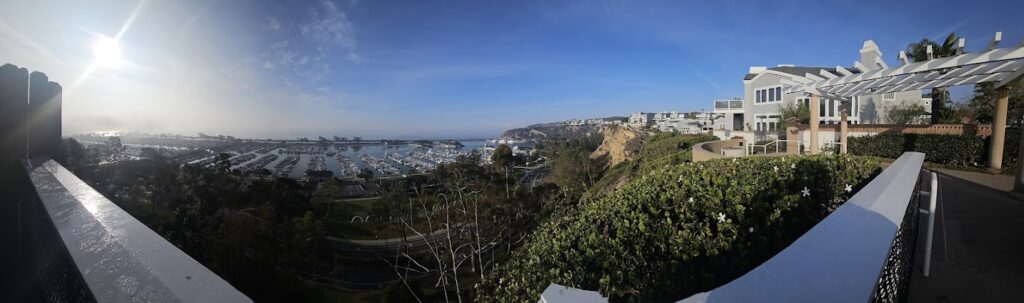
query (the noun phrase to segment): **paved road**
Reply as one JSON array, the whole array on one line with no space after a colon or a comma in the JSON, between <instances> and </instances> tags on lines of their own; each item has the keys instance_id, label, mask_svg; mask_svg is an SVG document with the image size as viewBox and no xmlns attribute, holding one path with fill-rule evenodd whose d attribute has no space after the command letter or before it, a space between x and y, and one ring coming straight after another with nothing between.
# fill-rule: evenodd
<instances>
[{"instance_id":1,"label":"paved road","mask_svg":"<svg viewBox=\"0 0 1024 303\"><path fill-rule=\"evenodd\" d=\"M542 167L537 169L531 170L527 170L523 176L518 182L519 186L532 187L530 188L543 184L543 179L550 174L550 167Z\"/></svg>"},{"instance_id":2,"label":"paved road","mask_svg":"<svg viewBox=\"0 0 1024 303\"><path fill-rule=\"evenodd\" d=\"M369 258L376 259L378 256L383 257L393 256L396 251L402 248L404 244L401 238L380 239L370 240L351 240L327 236L326 238L331 246L342 255L346 257L363 258ZM424 251L428 249L426 239L417 235L412 235L408 237L409 248L413 251ZM431 234L432 239L436 241L445 236L445 230L438 230Z\"/></svg>"},{"instance_id":3,"label":"paved road","mask_svg":"<svg viewBox=\"0 0 1024 303\"><path fill-rule=\"evenodd\" d=\"M911 280L910 302L1024 302L1024 202L1009 198L1004 191L997 190L991 186L994 178L1013 178L1008 176L957 174L946 175L940 173L931 276L927 278L922 275L926 238L927 215L922 215L915 260L914 275ZM926 201L921 206L926 207Z\"/></svg>"}]
</instances>

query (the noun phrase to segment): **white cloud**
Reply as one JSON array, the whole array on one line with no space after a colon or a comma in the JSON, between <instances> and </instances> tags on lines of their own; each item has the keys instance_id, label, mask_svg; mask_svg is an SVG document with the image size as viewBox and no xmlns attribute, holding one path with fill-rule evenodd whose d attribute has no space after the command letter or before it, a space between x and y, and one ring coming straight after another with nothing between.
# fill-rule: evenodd
<instances>
[{"instance_id":1,"label":"white cloud","mask_svg":"<svg viewBox=\"0 0 1024 303\"><path fill-rule=\"evenodd\" d=\"M346 59L350 61L357 62L359 62L361 59L358 54L350 52L346 55Z\"/></svg>"},{"instance_id":2,"label":"white cloud","mask_svg":"<svg viewBox=\"0 0 1024 303\"><path fill-rule=\"evenodd\" d=\"M350 21L346 13L339 8L333 1L322 1L318 7L311 8L309 11L309 20L298 27L303 36L310 40L315 42L326 43L330 45L340 47L348 52L346 58L352 61L358 61L359 57L356 52L357 42L353 25Z\"/></svg>"},{"instance_id":3,"label":"white cloud","mask_svg":"<svg viewBox=\"0 0 1024 303\"><path fill-rule=\"evenodd\" d=\"M282 29L282 24L278 19L274 17L269 17L267 23L264 27L266 29L272 31L278 31Z\"/></svg>"},{"instance_id":4,"label":"white cloud","mask_svg":"<svg viewBox=\"0 0 1024 303\"><path fill-rule=\"evenodd\" d=\"M271 43L266 51L262 53L260 65L265 69L288 72L278 76L295 81L303 80L312 86L326 77L331 71L329 55L340 49L343 53L345 60L352 62L361 62L361 58L356 51L357 44L353 25L348 16L338 5L331 1L319 1L309 8L307 14L304 19L294 23L291 27L275 17L268 18L264 28L285 38ZM284 33L299 32L298 40Z\"/></svg>"}]
</instances>

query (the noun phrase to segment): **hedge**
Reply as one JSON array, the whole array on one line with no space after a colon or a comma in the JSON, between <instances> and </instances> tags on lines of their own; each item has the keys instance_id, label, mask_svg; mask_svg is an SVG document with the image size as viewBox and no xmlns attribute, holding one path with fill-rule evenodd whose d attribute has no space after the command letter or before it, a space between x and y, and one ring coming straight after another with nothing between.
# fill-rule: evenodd
<instances>
[{"instance_id":1,"label":"hedge","mask_svg":"<svg viewBox=\"0 0 1024 303\"><path fill-rule=\"evenodd\" d=\"M665 301L681 299L698 292L712 289L740 276L779 252L836 208L880 171L878 162L869 158L840 155L820 155L801 157L722 159L664 167L592 202L579 205L577 209L552 215L522 246L516 249L507 263L498 266L477 286L479 302L534 302L551 282L589 290L597 290L614 301ZM806 187L810 196L801 194Z\"/></svg>"},{"instance_id":2,"label":"hedge","mask_svg":"<svg viewBox=\"0 0 1024 303\"><path fill-rule=\"evenodd\" d=\"M922 134L906 134L895 132L886 132L875 135L849 138L849 153L856 155L881 157L894 159L906 151L914 151L926 153L925 161L960 168L988 168L989 137L954 135ZM1012 129L1007 131L1003 154L1002 167L1005 172L1012 173L1016 171L1020 134L1018 130Z\"/></svg>"}]
</instances>

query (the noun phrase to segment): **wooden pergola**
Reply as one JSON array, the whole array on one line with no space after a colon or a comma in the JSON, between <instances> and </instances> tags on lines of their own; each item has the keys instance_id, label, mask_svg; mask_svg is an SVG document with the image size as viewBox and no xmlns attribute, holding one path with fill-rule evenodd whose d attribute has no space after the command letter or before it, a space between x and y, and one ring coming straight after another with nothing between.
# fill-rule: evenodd
<instances>
[{"instance_id":1,"label":"wooden pergola","mask_svg":"<svg viewBox=\"0 0 1024 303\"><path fill-rule=\"evenodd\" d=\"M997 92L990 153L988 157L991 172L999 172L1001 167L1008 108L1008 85L1019 81L1024 73L1024 44L1005 48L998 48L1003 33L997 31L984 52L967 53L964 47L966 39L962 38L958 41L957 55L943 58L933 58L931 45L927 49L929 60L914 63L903 51L899 53L900 65L891 67L879 58L875 66L869 67L859 62L854 62L854 67L859 73L852 72L840 66L836 67L836 74L822 69L818 75L808 73L786 81L788 92L807 93L810 97L810 109L818 108L820 96L841 101L840 144L840 153L847 153L848 117L848 105L853 97L870 95L992 82ZM810 153L815 154L819 152L819 112L811 109L810 126Z\"/></svg>"}]
</instances>

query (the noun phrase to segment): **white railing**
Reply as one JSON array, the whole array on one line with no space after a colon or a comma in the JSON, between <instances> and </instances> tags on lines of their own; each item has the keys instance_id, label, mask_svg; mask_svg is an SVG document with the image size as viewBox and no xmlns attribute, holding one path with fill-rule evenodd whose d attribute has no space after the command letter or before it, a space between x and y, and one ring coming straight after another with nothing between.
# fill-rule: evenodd
<instances>
[{"instance_id":1,"label":"white railing","mask_svg":"<svg viewBox=\"0 0 1024 303\"><path fill-rule=\"evenodd\" d=\"M907 294L909 268L913 263L913 248L916 236L917 186L924 158L924 153L906 152L840 207L779 253L744 275L711 291L696 294L679 302L686 303L723 302L861 302L882 301ZM576 302L583 297L588 302L607 302L606 298L594 299L599 293L553 284L541 295L540 303Z\"/></svg>"},{"instance_id":2,"label":"white railing","mask_svg":"<svg viewBox=\"0 0 1024 303\"><path fill-rule=\"evenodd\" d=\"M768 154L768 147L775 144L774 153L779 153L779 143L782 142L782 143L795 142L799 143L799 140L783 140L775 140L771 142L764 144L760 145L756 144L751 144L747 145L747 156L755 153L757 147L761 147L764 154Z\"/></svg>"},{"instance_id":3,"label":"white railing","mask_svg":"<svg viewBox=\"0 0 1024 303\"><path fill-rule=\"evenodd\" d=\"M73 264L93 298L99 302L252 302L249 298L113 203L59 164L52 160L34 165L30 162L27 167L31 181L48 217Z\"/></svg>"}]
</instances>

